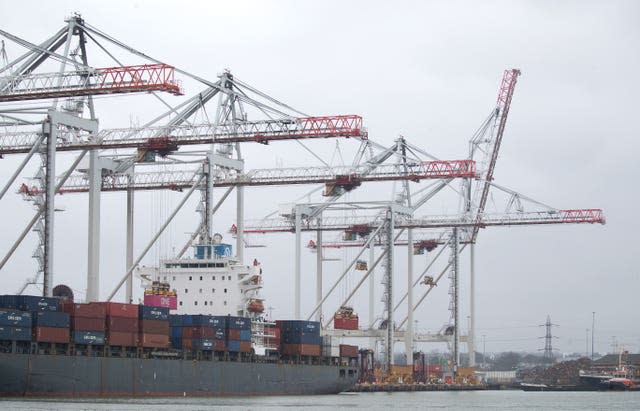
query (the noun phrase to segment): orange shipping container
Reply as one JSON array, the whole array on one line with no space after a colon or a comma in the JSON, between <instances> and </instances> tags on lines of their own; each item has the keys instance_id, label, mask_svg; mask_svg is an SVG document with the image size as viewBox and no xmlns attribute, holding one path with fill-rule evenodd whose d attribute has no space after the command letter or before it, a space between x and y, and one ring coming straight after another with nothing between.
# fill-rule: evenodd
<instances>
[{"instance_id":1,"label":"orange shipping container","mask_svg":"<svg viewBox=\"0 0 640 411\"><path fill-rule=\"evenodd\" d=\"M157 334L141 333L139 336L139 346L146 348L169 348L169 339L168 335L164 334Z\"/></svg>"},{"instance_id":2,"label":"orange shipping container","mask_svg":"<svg viewBox=\"0 0 640 411\"><path fill-rule=\"evenodd\" d=\"M70 333L69 328L45 327L34 327L33 330L33 340L38 342L61 343L69 343L70 339Z\"/></svg>"}]
</instances>

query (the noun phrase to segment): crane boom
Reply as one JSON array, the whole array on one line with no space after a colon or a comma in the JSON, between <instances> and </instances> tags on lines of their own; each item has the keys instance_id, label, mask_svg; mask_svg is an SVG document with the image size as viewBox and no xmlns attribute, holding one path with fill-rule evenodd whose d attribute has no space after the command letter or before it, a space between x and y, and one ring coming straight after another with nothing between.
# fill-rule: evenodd
<instances>
[{"instance_id":1,"label":"crane boom","mask_svg":"<svg viewBox=\"0 0 640 411\"><path fill-rule=\"evenodd\" d=\"M408 166L408 170L402 170L393 164L378 165L373 171L369 170L369 165L333 167L329 169L325 167L312 167L261 169L251 170L244 174L237 174L216 178L213 182L213 187L278 185L297 184L312 184L321 183L348 186L356 186L363 182L408 180L416 182L425 179L475 177L475 162L470 160L426 161ZM170 171L136 172L132 177L126 173L108 174L102 177L101 191L123 191L132 188L136 190L156 190L163 189L180 190L192 186L198 174L192 170L174 170ZM58 193L80 193L89 191L89 184L84 174L75 174L68 179L63 187L59 188ZM26 195L39 194L39 189L22 184L19 192Z\"/></svg>"},{"instance_id":2,"label":"crane boom","mask_svg":"<svg viewBox=\"0 0 640 411\"><path fill-rule=\"evenodd\" d=\"M362 125L362 117L357 115L338 115L334 116L303 117L294 119L270 120L217 124L206 124L166 126L135 128L105 129L98 132L96 136L88 134L78 137L68 132L62 134L61 140L56 147L57 151L73 151L91 149L137 148L161 152L174 151L178 146L220 143L255 142L267 144L271 141L295 139L341 137L355 137L367 140L367 132ZM38 131L7 133L0 135L0 155L28 153L39 137Z\"/></svg>"},{"instance_id":3,"label":"crane boom","mask_svg":"<svg viewBox=\"0 0 640 411\"><path fill-rule=\"evenodd\" d=\"M0 95L0 102L5 102L93 95L155 91L164 91L177 95L184 95L180 82L175 80L175 68L166 64L152 64L150 65L142 65L102 68L83 71L75 71L60 73L48 73L20 75L1 78L5 90Z\"/></svg>"},{"instance_id":4,"label":"crane boom","mask_svg":"<svg viewBox=\"0 0 640 411\"><path fill-rule=\"evenodd\" d=\"M396 217L395 225L396 229L407 228L421 228L428 229L458 227L476 227L528 225L593 223L605 224L604 212L600 209L569 209L565 210L554 210L506 213L484 214L480 220L470 219L468 215L434 216L423 218L412 218L400 215ZM316 220L304 221L301 227L301 231L344 231L355 227L372 229L379 226L383 222L380 216L330 217L324 215L320 226ZM295 228L293 221L283 218L275 218L245 222L244 233L292 232Z\"/></svg>"},{"instance_id":5,"label":"crane boom","mask_svg":"<svg viewBox=\"0 0 640 411\"><path fill-rule=\"evenodd\" d=\"M496 112L497 110L497 127L493 141L493 145L490 154L489 160L482 185L482 189L476 213L476 221L480 223L486 204L491 181L493 180L493 175L507 119L511 102L515 88L517 77L522 73L517 69L510 69L505 70L498 94ZM475 242L481 224L476 224L473 228L471 236L472 242Z\"/></svg>"}]
</instances>

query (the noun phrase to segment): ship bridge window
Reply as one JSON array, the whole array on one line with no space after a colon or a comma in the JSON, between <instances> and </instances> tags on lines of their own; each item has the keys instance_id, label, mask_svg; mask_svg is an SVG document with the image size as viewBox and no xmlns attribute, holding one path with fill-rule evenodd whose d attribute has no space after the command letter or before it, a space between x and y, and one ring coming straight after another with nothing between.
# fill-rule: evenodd
<instances>
[{"instance_id":1,"label":"ship bridge window","mask_svg":"<svg viewBox=\"0 0 640 411\"><path fill-rule=\"evenodd\" d=\"M215 288L212 288L212 293L215 293Z\"/></svg>"},{"instance_id":2,"label":"ship bridge window","mask_svg":"<svg viewBox=\"0 0 640 411\"><path fill-rule=\"evenodd\" d=\"M228 280L231 280L231 276L228 276Z\"/></svg>"},{"instance_id":3,"label":"ship bridge window","mask_svg":"<svg viewBox=\"0 0 640 411\"><path fill-rule=\"evenodd\" d=\"M188 289L185 289L184 293L185 291L185 294L188 293Z\"/></svg>"},{"instance_id":4,"label":"ship bridge window","mask_svg":"<svg viewBox=\"0 0 640 411\"><path fill-rule=\"evenodd\" d=\"M215 267L221 268L226 266L225 265L224 263L223 263L215 263Z\"/></svg>"},{"instance_id":5,"label":"ship bridge window","mask_svg":"<svg viewBox=\"0 0 640 411\"><path fill-rule=\"evenodd\" d=\"M181 302L180 300L179 305L182 306L183 304L182 300Z\"/></svg>"},{"instance_id":6,"label":"ship bridge window","mask_svg":"<svg viewBox=\"0 0 640 411\"><path fill-rule=\"evenodd\" d=\"M198 266L198 264L196 263L189 263L188 266L188 268L197 268Z\"/></svg>"},{"instance_id":7,"label":"ship bridge window","mask_svg":"<svg viewBox=\"0 0 640 411\"><path fill-rule=\"evenodd\" d=\"M226 306L227 305L227 301L224 301L224 305Z\"/></svg>"},{"instance_id":8,"label":"ship bridge window","mask_svg":"<svg viewBox=\"0 0 640 411\"><path fill-rule=\"evenodd\" d=\"M189 276L189 281L193 280L192 279L192 276Z\"/></svg>"},{"instance_id":9,"label":"ship bridge window","mask_svg":"<svg viewBox=\"0 0 640 411\"><path fill-rule=\"evenodd\" d=\"M199 292L202 293L202 289L199 289Z\"/></svg>"},{"instance_id":10,"label":"ship bridge window","mask_svg":"<svg viewBox=\"0 0 640 411\"><path fill-rule=\"evenodd\" d=\"M200 276L200 280L202 281L203 280L203 276Z\"/></svg>"},{"instance_id":11,"label":"ship bridge window","mask_svg":"<svg viewBox=\"0 0 640 411\"><path fill-rule=\"evenodd\" d=\"M204 303L205 307L206 306L208 305L206 300Z\"/></svg>"},{"instance_id":12,"label":"ship bridge window","mask_svg":"<svg viewBox=\"0 0 640 411\"><path fill-rule=\"evenodd\" d=\"M225 288L224 291L224 293L227 293L227 288Z\"/></svg>"},{"instance_id":13,"label":"ship bridge window","mask_svg":"<svg viewBox=\"0 0 640 411\"><path fill-rule=\"evenodd\" d=\"M176 279L176 277L175 276L172 277L173 279L174 282Z\"/></svg>"},{"instance_id":14,"label":"ship bridge window","mask_svg":"<svg viewBox=\"0 0 640 411\"><path fill-rule=\"evenodd\" d=\"M197 307L198 303L197 300L196 302L195 300L194 305L196 305Z\"/></svg>"},{"instance_id":15,"label":"ship bridge window","mask_svg":"<svg viewBox=\"0 0 640 411\"><path fill-rule=\"evenodd\" d=\"M167 280L167 276L165 276L162 278L164 279L162 280L166 282Z\"/></svg>"},{"instance_id":16,"label":"ship bridge window","mask_svg":"<svg viewBox=\"0 0 640 411\"><path fill-rule=\"evenodd\" d=\"M216 279L216 277L214 276L212 276L212 280L215 281Z\"/></svg>"}]
</instances>

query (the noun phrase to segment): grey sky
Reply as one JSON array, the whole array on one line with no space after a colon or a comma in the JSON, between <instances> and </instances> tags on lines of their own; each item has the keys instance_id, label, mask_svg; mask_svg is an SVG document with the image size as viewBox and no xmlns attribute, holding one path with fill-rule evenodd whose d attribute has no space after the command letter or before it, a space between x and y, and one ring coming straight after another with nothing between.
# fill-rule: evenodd
<instances>
[{"instance_id":1,"label":"grey sky","mask_svg":"<svg viewBox=\"0 0 640 411\"><path fill-rule=\"evenodd\" d=\"M640 224L637 218L637 184L640 172L635 156L640 152L638 117L640 53L639 3L631 1L587 1L309 2L218 2L116 1L106 2L25 1L0 3L1 28L36 43L62 27L64 18L77 10L88 23L154 57L212 80L226 67L244 81L309 114L361 114L373 140L389 146L399 134L442 159L466 158L469 138L492 109L503 70L514 66L521 70L495 174L495 182L558 208L604 208L608 224L484 229L477 246L478 298L478 335L486 335L488 351L544 348L544 329L536 327L550 315L556 325L554 345L562 351L585 351L585 330L591 327L591 312L596 311L596 351L611 351L612 336L635 352L640 351L640 324L634 310L640 284L636 247ZM69 282L82 292L86 259L86 200L61 198L68 211L57 216L58 239L64 239L56 250L56 282ZM265 237L269 247L248 249L245 255L262 260L265 270L265 294L277 317L293 314L293 289L282 285L293 283L292 235ZM124 270L123 251L115 248L124 242L124 230L111 221L125 221L123 196L106 194L103 212L103 253L101 294L105 297ZM294 142L243 148L249 168L296 166L305 161ZM31 206L13 195L0 201L4 218L0 249L4 253L32 214ZM416 316L419 330L437 331L447 319L447 286L443 283ZM248 190L247 218L261 217L276 206L283 191L290 201L306 190L281 188ZM33 243L25 244L13 262L4 269L1 292L13 293L34 268ZM123 126L148 117L141 106L98 111L102 127ZM155 193L140 200L150 208L140 220L161 218L179 198ZM187 209L164 243L180 248L198 220ZM233 219L232 206L221 210L218 231L225 232ZM152 232L153 223L143 222L136 242L141 249ZM309 285L314 283L315 255L304 253ZM436 203L428 211L438 214L455 212L458 204ZM9 157L0 161L0 174L8 177L18 160ZM468 314L468 271L462 280L463 318ZM302 311L311 310L315 289L306 287ZM338 276L344 262L326 263L327 276ZM365 289L355 306L366 317ZM330 142L319 151L330 159L336 142ZM203 87L186 83L187 96ZM387 198L383 188L369 190ZM342 141L345 152L353 148Z\"/></svg>"}]
</instances>

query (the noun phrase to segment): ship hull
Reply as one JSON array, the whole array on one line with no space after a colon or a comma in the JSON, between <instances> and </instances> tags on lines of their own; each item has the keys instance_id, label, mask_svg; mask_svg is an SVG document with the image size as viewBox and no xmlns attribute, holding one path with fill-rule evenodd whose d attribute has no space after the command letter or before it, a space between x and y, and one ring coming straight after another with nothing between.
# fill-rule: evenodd
<instances>
[{"instance_id":1,"label":"ship hull","mask_svg":"<svg viewBox=\"0 0 640 411\"><path fill-rule=\"evenodd\" d=\"M289 364L228 361L199 361L176 359L154 359L17 354L2 353L0 357L0 397L143 397L176 396L219 396L334 394L353 388L357 379L356 368L329 365Z\"/></svg>"}]
</instances>

